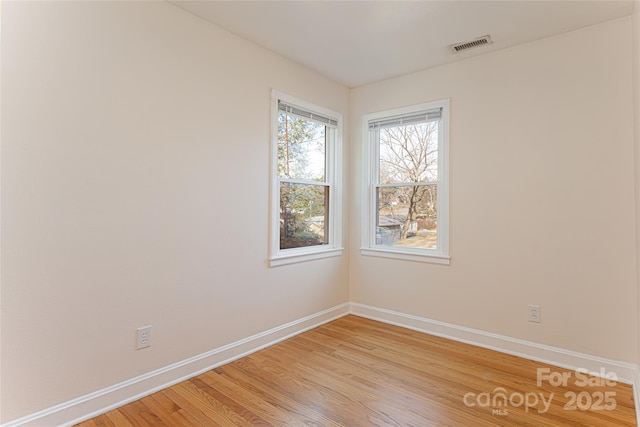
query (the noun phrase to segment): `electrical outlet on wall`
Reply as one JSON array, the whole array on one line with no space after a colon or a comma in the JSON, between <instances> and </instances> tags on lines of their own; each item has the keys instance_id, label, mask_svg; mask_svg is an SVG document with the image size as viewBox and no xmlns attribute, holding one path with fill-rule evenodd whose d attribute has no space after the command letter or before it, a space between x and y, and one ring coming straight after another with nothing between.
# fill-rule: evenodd
<instances>
[{"instance_id":1,"label":"electrical outlet on wall","mask_svg":"<svg viewBox=\"0 0 640 427\"><path fill-rule=\"evenodd\" d=\"M541 307L538 305L529 305L528 308L528 318L529 322L540 323L541 323Z\"/></svg>"},{"instance_id":2,"label":"electrical outlet on wall","mask_svg":"<svg viewBox=\"0 0 640 427\"><path fill-rule=\"evenodd\" d=\"M137 328L137 341L136 348L137 350L149 347L151 346L152 330L152 325L143 327Z\"/></svg>"}]
</instances>

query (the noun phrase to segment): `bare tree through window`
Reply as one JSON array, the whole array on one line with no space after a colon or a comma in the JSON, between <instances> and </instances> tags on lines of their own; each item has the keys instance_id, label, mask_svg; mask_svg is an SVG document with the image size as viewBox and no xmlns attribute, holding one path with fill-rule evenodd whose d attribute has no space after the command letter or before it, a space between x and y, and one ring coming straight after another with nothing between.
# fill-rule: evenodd
<instances>
[{"instance_id":1,"label":"bare tree through window","mask_svg":"<svg viewBox=\"0 0 640 427\"><path fill-rule=\"evenodd\" d=\"M437 209L438 159L438 120L379 128L379 184L377 190L378 217L377 222L376 244L390 244L401 246L436 248L438 214Z\"/></svg>"}]
</instances>

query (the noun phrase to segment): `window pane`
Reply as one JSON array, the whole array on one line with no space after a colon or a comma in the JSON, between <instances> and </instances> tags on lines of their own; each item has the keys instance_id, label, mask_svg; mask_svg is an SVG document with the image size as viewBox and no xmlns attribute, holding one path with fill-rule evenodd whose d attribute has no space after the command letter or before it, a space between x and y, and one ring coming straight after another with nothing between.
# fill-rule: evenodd
<instances>
[{"instance_id":1,"label":"window pane","mask_svg":"<svg viewBox=\"0 0 640 427\"><path fill-rule=\"evenodd\" d=\"M293 116L280 112L278 122L278 172L280 177L318 181L323 182L325 178L325 143L326 127L318 123Z\"/></svg>"},{"instance_id":2,"label":"window pane","mask_svg":"<svg viewBox=\"0 0 640 427\"><path fill-rule=\"evenodd\" d=\"M379 182L384 184L414 182L433 182L438 180L438 121L426 122L392 127L380 129L380 169Z\"/></svg>"},{"instance_id":3,"label":"window pane","mask_svg":"<svg viewBox=\"0 0 640 427\"><path fill-rule=\"evenodd\" d=\"M377 193L376 245L427 248L436 248L437 244L437 185L378 187Z\"/></svg>"},{"instance_id":4,"label":"window pane","mask_svg":"<svg viewBox=\"0 0 640 427\"><path fill-rule=\"evenodd\" d=\"M280 249L284 249L328 244L327 226L328 222L328 207L329 187L321 185L312 185L289 183L281 183L280 190Z\"/></svg>"}]
</instances>

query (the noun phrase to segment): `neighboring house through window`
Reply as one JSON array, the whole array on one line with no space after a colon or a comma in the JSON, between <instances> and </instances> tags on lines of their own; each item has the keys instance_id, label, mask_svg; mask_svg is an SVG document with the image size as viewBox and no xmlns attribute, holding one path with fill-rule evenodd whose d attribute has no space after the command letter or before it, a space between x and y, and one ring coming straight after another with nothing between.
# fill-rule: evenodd
<instances>
[{"instance_id":1,"label":"neighboring house through window","mask_svg":"<svg viewBox=\"0 0 640 427\"><path fill-rule=\"evenodd\" d=\"M362 254L445 264L449 263L448 237L449 231L448 192L448 127L449 105L448 99L414 106L364 115L365 162L364 169L365 197L363 204Z\"/></svg>"},{"instance_id":2,"label":"neighboring house through window","mask_svg":"<svg viewBox=\"0 0 640 427\"><path fill-rule=\"evenodd\" d=\"M270 262L272 266L308 260L341 254L341 197L340 180L342 115L274 90L272 96L272 166L271 249Z\"/></svg>"}]
</instances>

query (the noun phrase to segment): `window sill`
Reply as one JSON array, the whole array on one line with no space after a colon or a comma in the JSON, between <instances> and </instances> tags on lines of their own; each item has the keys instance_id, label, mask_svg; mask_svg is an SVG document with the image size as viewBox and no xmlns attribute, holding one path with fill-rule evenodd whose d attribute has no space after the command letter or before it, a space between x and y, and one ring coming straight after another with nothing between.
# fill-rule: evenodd
<instances>
[{"instance_id":1,"label":"window sill","mask_svg":"<svg viewBox=\"0 0 640 427\"><path fill-rule=\"evenodd\" d=\"M404 260L409 261L429 263L445 265L450 265L450 257L445 255L437 254L429 254L413 252L405 252L374 248L361 248L361 255Z\"/></svg>"},{"instance_id":2,"label":"window sill","mask_svg":"<svg viewBox=\"0 0 640 427\"><path fill-rule=\"evenodd\" d=\"M271 257L269 261L270 263L270 267L274 267L296 263L311 261L331 257L341 256L343 253L343 248L331 248L320 251L308 252L302 252L287 254L283 254Z\"/></svg>"}]
</instances>

